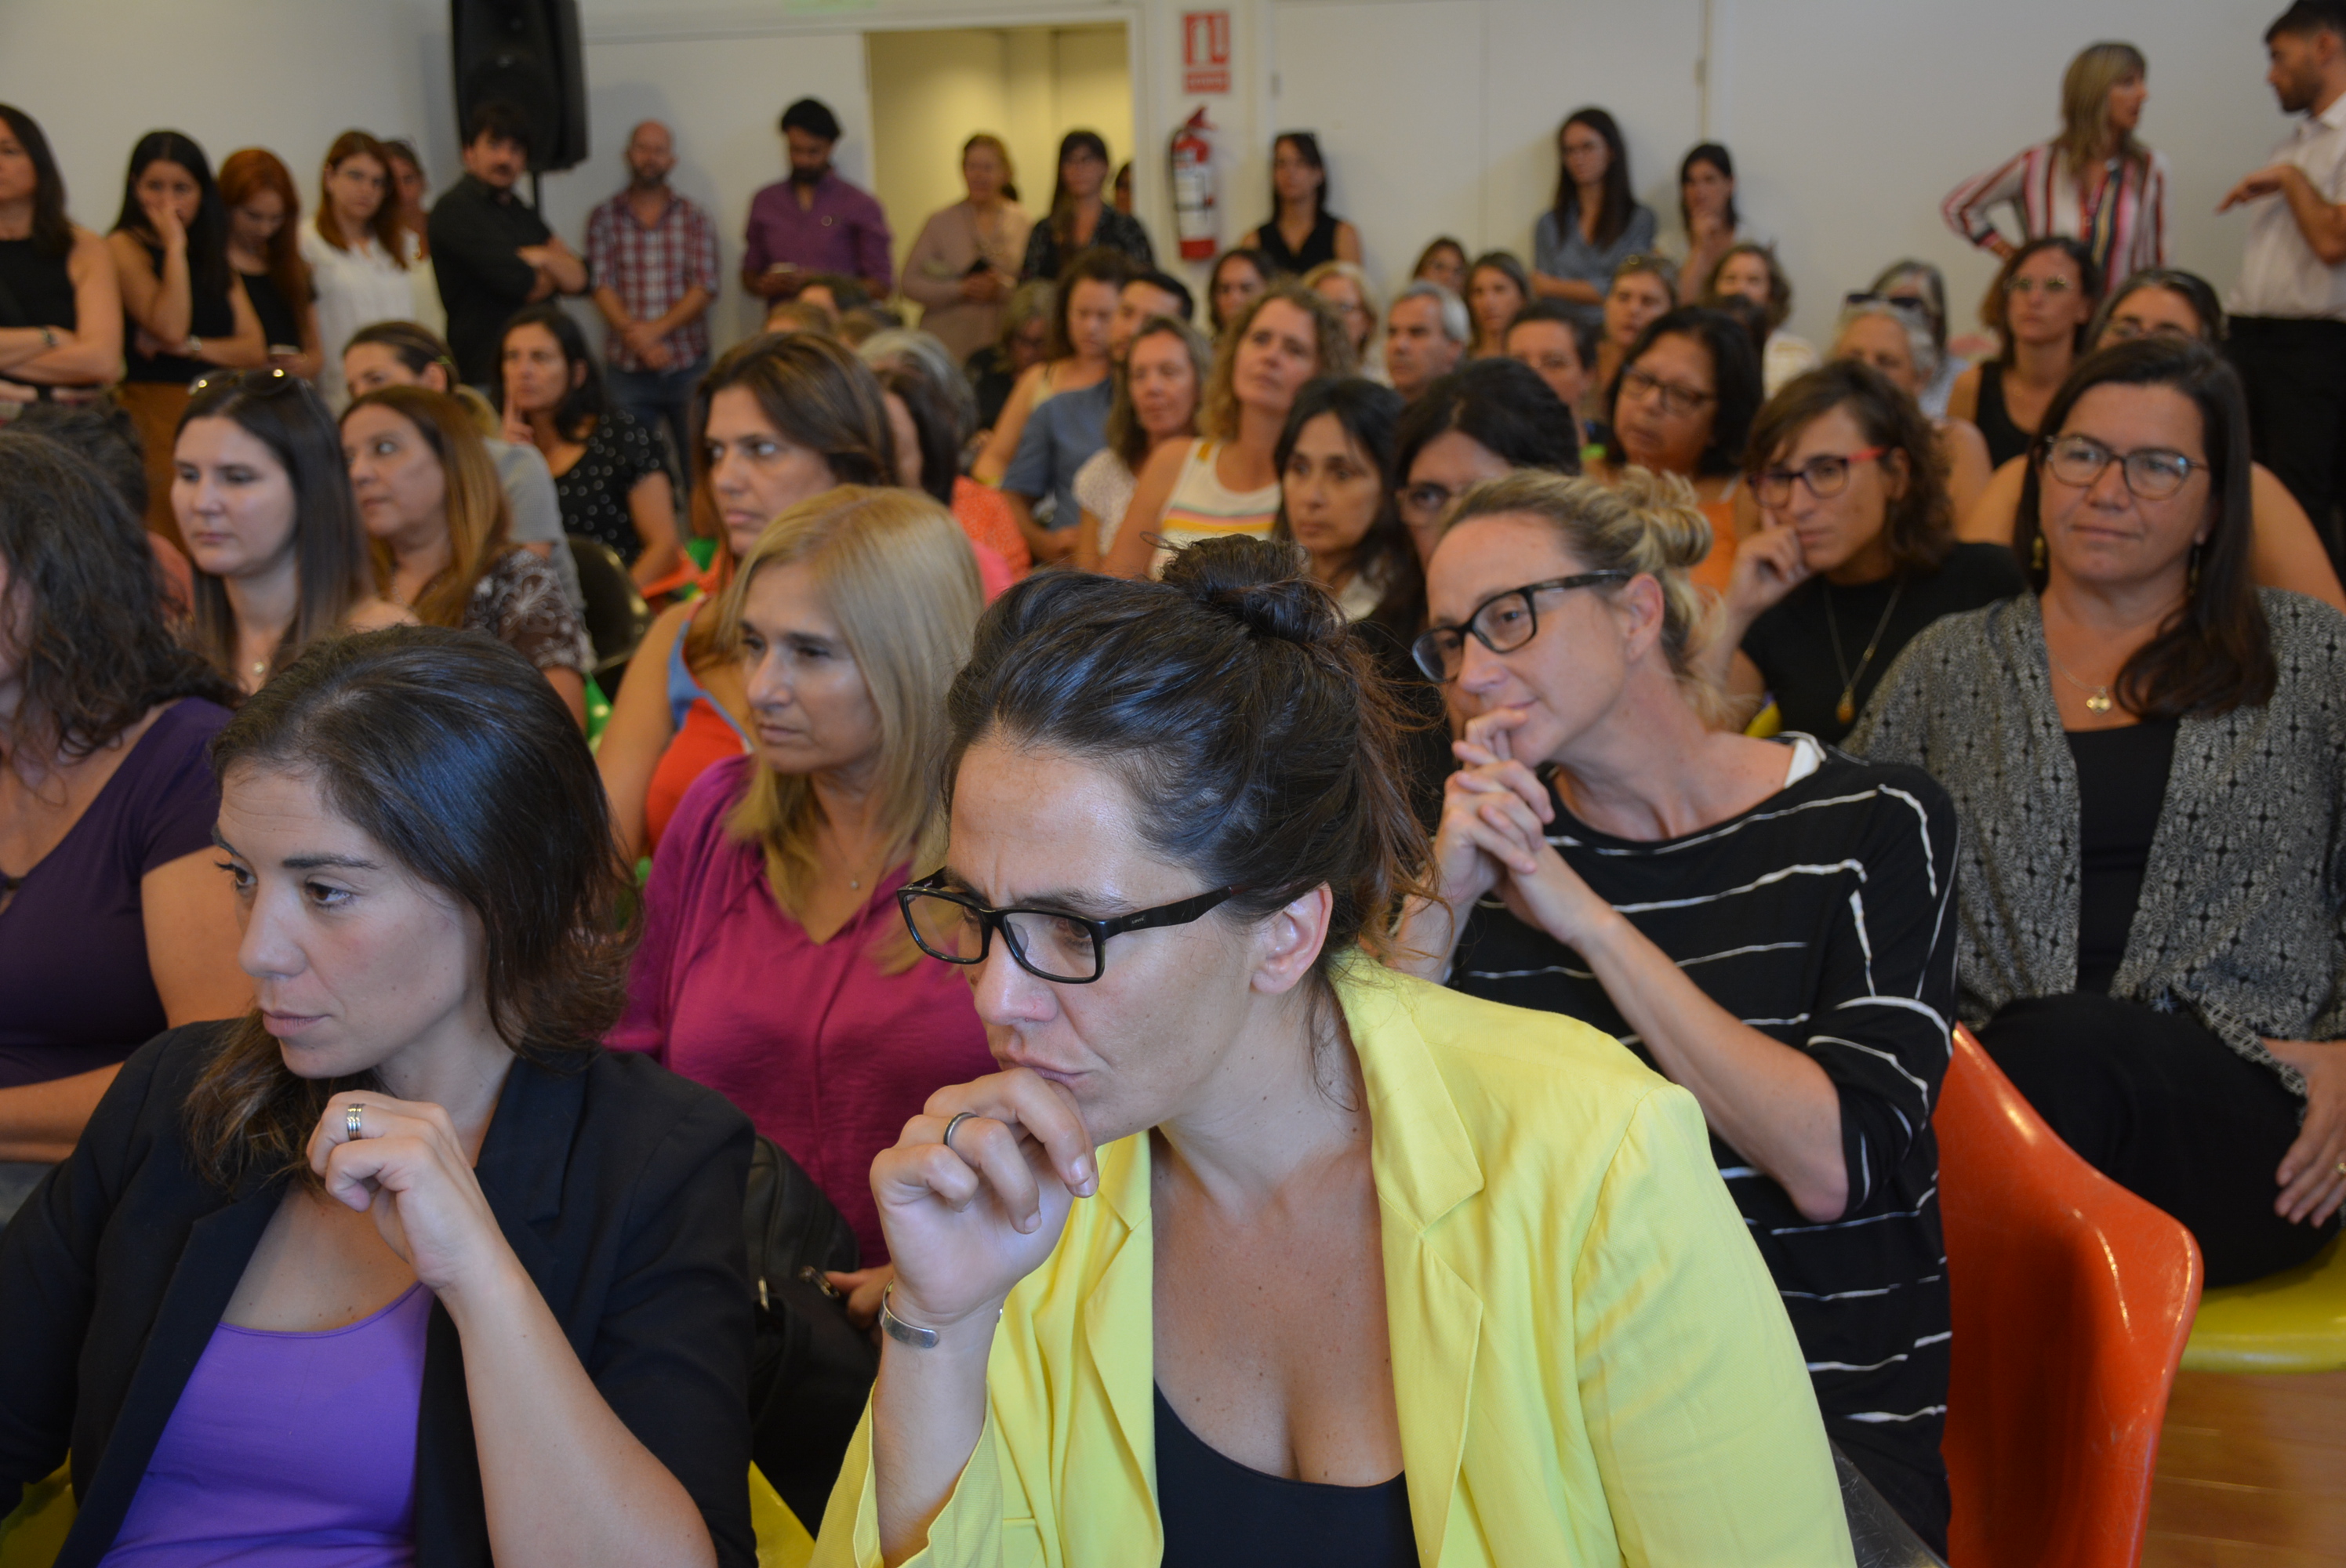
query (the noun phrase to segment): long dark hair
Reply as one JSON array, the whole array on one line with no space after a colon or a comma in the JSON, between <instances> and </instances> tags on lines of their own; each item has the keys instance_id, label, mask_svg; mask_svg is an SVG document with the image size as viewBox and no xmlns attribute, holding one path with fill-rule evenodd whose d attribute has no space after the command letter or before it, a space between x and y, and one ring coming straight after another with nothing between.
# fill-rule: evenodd
<instances>
[{"instance_id":1,"label":"long dark hair","mask_svg":"<svg viewBox=\"0 0 2346 1568\"><path fill-rule=\"evenodd\" d=\"M498 335L499 370L495 382L495 406L501 413L505 409L507 394L502 367L504 345L515 330L536 325L554 337L564 361L566 389L551 413L553 426L564 441L582 442L596 423L607 416L610 407L601 372L576 321L556 303L550 300L525 308L507 321Z\"/></svg>"},{"instance_id":2,"label":"long dark hair","mask_svg":"<svg viewBox=\"0 0 2346 1568\"><path fill-rule=\"evenodd\" d=\"M1278 133L1273 141L1274 160L1278 148L1284 143L1310 168L1321 176L1321 182L1312 195L1312 219L1315 226L1327 209L1327 173L1325 160L1315 132L1298 130ZM1271 189L1270 224L1275 227L1278 221L1280 199L1274 178Z\"/></svg>"},{"instance_id":3,"label":"long dark hair","mask_svg":"<svg viewBox=\"0 0 2346 1568\"><path fill-rule=\"evenodd\" d=\"M2188 340L2152 337L2122 342L2096 351L2074 367L2047 408L2025 472L2013 545L2023 563L2031 563L2040 537L2041 470L2045 453L2085 392L2103 384L2169 387L2191 400L2199 413L2215 504L2214 518L2184 604L2123 667L2112 689L2127 709L2147 720L2219 713L2270 701L2278 679L2269 627L2250 575L2252 522L2250 444L2244 392L2236 371L2209 347ZM2042 593L2049 569L2030 565L2032 587Z\"/></svg>"},{"instance_id":4,"label":"long dark hair","mask_svg":"<svg viewBox=\"0 0 2346 1568\"><path fill-rule=\"evenodd\" d=\"M1124 782L1153 854L1193 871L1203 887L1238 889L1213 918L1255 922L1320 885L1333 895L1329 932L1313 970L1322 1041L1333 1037L1331 974L1350 948L1385 952L1402 900L1423 891L1429 850L1404 787L1395 700L1363 641L1352 634L1331 598L1308 577L1293 547L1237 537L1178 549L1157 583L1066 572L1035 573L1007 589L980 621L973 651L946 698L951 737L944 774L948 807L960 762L974 745L995 736L1015 746L1056 750L1108 769Z\"/></svg>"},{"instance_id":5,"label":"long dark hair","mask_svg":"<svg viewBox=\"0 0 2346 1568\"><path fill-rule=\"evenodd\" d=\"M0 428L0 566L5 566L14 606L0 633L8 645L22 691L9 739L7 761L23 774L23 759L77 760L109 744L159 704L197 697L231 707L242 699L237 687L178 638L167 606L166 587L141 523L96 465L46 437Z\"/></svg>"},{"instance_id":6,"label":"long dark hair","mask_svg":"<svg viewBox=\"0 0 2346 1568\"><path fill-rule=\"evenodd\" d=\"M353 500L338 423L310 383L280 372L211 377L192 397L176 429L180 433L198 419L227 419L267 446L288 476L295 501L292 536L297 589L296 612L269 660L274 675L304 646L336 630L374 589L369 544ZM238 679L235 617L222 579L198 569L193 574L194 641L200 651L230 679Z\"/></svg>"},{"instance_id":7,"label":"long dark hair","mask_svg":"<svg viewBox=\"0 0 2346 1568\"><path fill-rule=\"evenodd\" d=\"M2177 295L2189 306L2200 323L2197 340L2209 344L2220 343L2227 338L2229 325L2215 288L2198 274L2178 269L2157 267L2137 270L2106 292L2086 330L2085 345L2088 351L2098 346L2120 304L2135 293L2154 289Z\"/></svg>"},{"instance_id":8,"label":"long dark hair","mask_svg":"<svg viewBox=\"0 0 2346 1568\"><path fill-rule=\"evenodd\" d=\"M1356 576L1382 586L1378 605L1369 616L1405 641L1417 634L1424 612L1425 588L1422 564L1408 527L1399 515L1395 497L1398 476L1394 470L1397 429L1405 405L1398 392L1360 377L1314 379L1300 390L1274 448L1274 472L1283 476L1304 427L1323 414L1335 419L1352 443L1366 455L1379 477L1377 514L1358 544L1352 565ZM1270 536L1282 544L1294 542L1281 485L1281 498Z\"/></svg>"},{"instance_id":9,"label":"long dark hair","mask_svg":"<svg viewBox=\"0 0 2346 1568\"><path fill-rule=\"evenodd\" d=\"M1731 156L1725 145L1706 141L1692 148L1682 159L1678 175L1679 206L1682 227L1691 235L1691 214L1684 195L1685 187L1698 165L1708 164L1732 184L1736 177ZM1733 193L1730 189L1725 214L1729 232L1733 232L1740 224Z\"/></svg>"},{"instance_id":10,"label":"long dark hair","mask_svg":"<svg viewBox=\"0 0 2346 1568\"><path fill-rule=\"evenodd\" d=\"M1603 108L1589 107L1576 110L1563 121L1556 135L1560 159L1563 132L1577 123L1596 132L1607 147L1607 165L1602 186L1601 204L1591 240L1600 249L1614 244L1628 225L1636 207L1624 139L1614 117ZM1569 239L1569 225L1576 219L1577 189L1567 167L1560 164L1554 209L1561 239Z\"/></svg>"},{"instance_id":11,"label":"long dark hair","mask_svg":"<svg viewBox=\"0 0 2346 1568\"><path fill-rule=\"evenodd\" d=\"M1834 360L1788 382L1760 410L1746 442L1745 475L1753 483L1817 421L1837 409L1846 410L1862 431L1867 446L1885 449L1875 461L1888 468L1892 452L1904 455L1904 493L1886 504L1881 535L1896 576L1934 571L1952 552L1954 543L1953 507L1946 487L1946 464L1931 423L1911 398L1874 368L1854 360Z\"/></svg>"},{"instance_id":12,"label":"long dark hair","mask_svg":"<svg viewBox=\"0 0 2346 1568\"><path fill-rule=\"evenodd\" d=\"M126 175L122 205L114 228L136 237L151 233L145 209L137 194L138 178L157 161L170 161L188 170L199 187L199 196L197 218L186 229L191 289L199 297L226 296L231 282L226 251L227 229L226 209L207 157L193 138L175 130L154 130L141 137L132 149Z\"/></svg>"},{"instance_id":13,"label":"long dark hair","mask_svg":"<svg viewBox=\"0 0 2346 1568\"><path fill-rule=\"evenodd\" d=\"M1742 465L1751 423L1764 399L1759 354L1749 329L1722 311L1700 307L1678 307L1647 324L1632 344L1605 394L1607 459L1617 465L1627 461L1617 435L1611 431L1623 377L1665 336L1684 336L1702 344L1710 360L1715 385L1710 440L1696 462L1696 474L1706 477L1735 473Z\"/></svg>"},{"instance_id":14,"label":"long dark hair","mask_svg":"<svg viewBox=\"0 0 2346 1568\"><path fill-rule=\"evenodd\" d=\"M1074 243L1074 199L1066 187L1064 166L1073 153L1088 149L1104 165L1112 166L1105 141L1096 131L1077 129L1067 132L1062 138L1054 165L1054 187L1049 217L1051 230L1062 249ZM1103 209L1110 207L1105 189L1102 194Z\"/></svg>"},{"instance_id":15,"label":"long dark hair","mask_svg":"<svg viewBox=\"0 0 2346 1568\"><path fill-rule=\"evenodd\" d=\"M66 188L46 135L33 117L13 106L0 103L0 117L33 164L36 178L31 237L36 254L56 258L68 254L74 243L72 225L66 212Z\"/></svg>"},{"instance_id":16,"label":"long dark hair","mask_svg":"<svg viewBox=\"0 0 2346 1568\"><path fill-rule=\"evenodd\" d=\"M212 743L212 765L224 782L239 769L294 771L314 779L329 808L379 845L405 871L467 909L483 931L489 1019L505 1044L524 1060L561 1071L584 1066L624 1007L633 883L614 846L604 792L586 743L543 676L519 655L484 633L403 626L315 644L250 701ZM189 1151L204 1177L231 1190L247 1173L316 1185L303 1151L328 1099L348 1089L379 1087L373 1074L313 1080L293 1074L256 1010L230 1026L189 1095L184 1112Z\"/></svg>"}]
</instances>

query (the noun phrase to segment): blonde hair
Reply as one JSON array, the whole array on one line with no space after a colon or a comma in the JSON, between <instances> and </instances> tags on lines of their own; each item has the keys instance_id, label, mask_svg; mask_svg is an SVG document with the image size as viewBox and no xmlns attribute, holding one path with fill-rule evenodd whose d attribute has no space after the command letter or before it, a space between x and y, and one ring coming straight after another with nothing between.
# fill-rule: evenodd
<instances>
[{"instance_id":1,"label":"blonde hair","mask_svg":"<svg viewBox=\"0 0 2346 1568\"><path fill-rule=\"evenodd\" d=\"M1001 137L992 133L981 131L971 135L963 145L960 155L964 163L971 151L980 148L990 150L1000 162L1003 171L1003 195L1005 199L1015 203L1020 199L1013 158L1007 145Z\"/></svg>"},{"instance_id":2,"label":"blonde hair","mask_svg":"<svg viewBox=\"0 0 2346 1568\"><path fill-rule=\"evenodd\" d=\"M1201 399L1198 424L1199 434L1208 441L1235 441L1239 432L1239 407L1234 390L1235 360L1255 319L1267 305L1279 300L1303 311L1312 322L1317 359L1314 377L1352 375L1357 361L1341 318L1331 301L1292 279L1281 278L1248 301L1218 342L1215 361Z\"/></svg>"},{"instance_id":3,"label":"blonde hair","mask_svg":"<svg viewBox=\"0 0 2346 1568\"><path fill-rule=\"evenodd\" d=\"M511 511L494 463L466 406L456 398L412 384L379 388L354 400L342 420L360 408L380 405L398 414L418 432L438 460L445 479L444 513L450 543L450 564L420 590L411 608L422 624L461 628L476 584L510 545ZM371 544L377 583L390 584L394 565L389 545L378 539Z\"/></svg>"},{"instance_id":4,"label":"blonde hair","mask_svg":"<svg viewBox=\"0 0 2346 1568\"><path fill-rule=\"evenodd\" d=\"M2123 79L2147 77L2147 61L2138 49L2124 42L2101 42L2087 46L2074 58L2064 73L2061 93L2064 129L2055 142L2074 176L2083 182L2104 154L2105 143L2110 133L2107 107L2110 91ZM2123 134L2114 153L2124 165L2147 162L2147 152L2129 131Z\"/></svg>"},{"instance_id":5,"label":"blonde hair","mask_svg":"<svg viewBox=\"0 0 2346 1568\"><path fill-rule=\"evenodd\" d=\"M1370 320L1372 341L1377 324L1382 322L1383 315L1381 300L1365 270L1357 263L1339 259L1322 262L1306 271L1300 280L1303 286L1316 293L1321 281L1331 278L1341 278L1353 285L1361 307Z\"/></svg>"},{"instance_id":6,"label":"blonde hair","mask_svg":"<svg viewBox=\"0 0 2346 1568\"><path fill-rule=\"evenodd\" d=\"M1726 711L1725 695L1696 669L1695 657L1708 637L1711 613L1710 596L1690 580L1688 572L1708 555L1714 534L1691 484L1683 477L1628 465L1609 483L1542 470L1520 470L1474 484L1459 499L1443 523L1443 535L1473 518L1503 514L1530 517L1547 524L1585 571L1620 571L1652 577L1662 592L1663 612L1659 646L1687 702L1707 722L1715 722Z\"/></svg>"},{"instance_id":7,"label":"blonde hair","mask_svg":"<svg viewBox=\"0 0 2346 1568\"><path fill-rule=\"evenodd\" d=\"M946 689L969 655L983 601L975 558L953 515L923 493L846 484L788 508L769 524L740 565L720 605L719 646L738 657L745 597L761 569L790 563L806 566L862 677L879 720L878 822L892 866L909 859L917 875L942 864L945 826L936 785L948 742ZM802 921L817 870L813 848L821 811L809 778L759 766L727 826L735 840L761 846L770 887L782 909ZM882 973L900 973L918 958L909 938L899 929L879 954Z\"/></svg>"}]
</instances>

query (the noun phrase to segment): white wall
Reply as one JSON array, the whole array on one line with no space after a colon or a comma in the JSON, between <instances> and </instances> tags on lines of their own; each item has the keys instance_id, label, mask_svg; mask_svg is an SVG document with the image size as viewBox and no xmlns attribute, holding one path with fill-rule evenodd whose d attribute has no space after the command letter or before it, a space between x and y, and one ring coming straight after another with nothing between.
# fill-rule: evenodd
<instances>
[{"instance_id":1,"label":"white wall","mask_svg":"<svg viewBox=\"0 0 2346 1568\"><path fill-rule=\"evenodd\" d=\"M750 195L783 167L773 119L790 98L811 91L832 104L849 131L838 156L850 178L874 174L863 36L902 28L1131 25L1136 73L1129 83L1140 210L1168 256L1173 249L1163 149L1173 128L1202 101L1229 149L1226 242L1260 220L1266 207L1268 138L1287 125L1321 131L1339 210L1360 226L1379 280L1391 283L1433 232L1451 228L1472 244L1528 249L1530 224L1553 190L1555 125L1578 103L1604 103L1623 121L1640 195L1672 224L1676 159L1708 127L1738 156L1746 209L1780 241L1800 293L1798 328L1821 336L1838 297L1898 254L1918 253L1946 267L1960 307L1976 298L1992 269L1938 221L1937 202L1959 178L2055 130L2058 74L2074 50L2102 36L2136 41L2152 62L2145 137L2175 162L2175 260L2225 283L2236 270L2242 219L2211 214L2216 199L2287 130L2263 83L2259 36L2282 0L2202 0L2150 6L2091 0L1712 0L1707 103L1701 0L1233 0L1233 92L1200 99L1181 94L1179 14L1212 0L582 0L593 119L590 165L546 182L548 215L575 239L587 206L620 183L618 150L631 119L653 113L674 122L680 142L679 186L717 212L729 276ZM249 142L273 147L309 185L323 146L346 125L418 135L438 181L455 173L444 5L439 0L0 0L0 96L40 118L58 149L80 222L111 223L128 145L147 127L177 125L217 155ZM1026 168L1029 196L1046 200L1048 169ZM729 336L750 319L734 300L719 318ZM925 212L892 213L905 240Z\"/></svg>"}]
</instances>

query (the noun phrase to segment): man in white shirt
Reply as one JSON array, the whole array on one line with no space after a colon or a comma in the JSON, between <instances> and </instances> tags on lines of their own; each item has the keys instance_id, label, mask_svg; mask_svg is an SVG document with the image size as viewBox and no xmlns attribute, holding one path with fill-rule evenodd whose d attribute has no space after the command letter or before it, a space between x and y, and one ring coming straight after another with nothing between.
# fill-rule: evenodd
<instances>
[{"instance_id":1,"label":"man in white shirt","mask_svg":"<svg viewBox=\"0 0 2346 1568\"><path fill-rule=\"evenodd\" d=\"M2321 533L2335 560L2346 560L2336 510L2346 495L2346 0L2298 0L2265 33L2270 64L2268 77L2284 111L2306 117L2264 168L2247 177L2226 196L2218 210L2253 202L2241 270L2231 297L2229 350L2247 385L2255 454L2287 484Z\"/></svg>"}]
</instances>

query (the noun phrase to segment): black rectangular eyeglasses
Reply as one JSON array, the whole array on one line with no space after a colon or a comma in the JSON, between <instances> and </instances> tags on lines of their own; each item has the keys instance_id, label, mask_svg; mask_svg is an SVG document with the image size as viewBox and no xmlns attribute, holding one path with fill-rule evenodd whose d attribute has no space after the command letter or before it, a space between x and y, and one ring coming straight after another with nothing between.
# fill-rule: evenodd
<instances>
[{"instance_id":1,"label":"black rectangular eyeglasses","mask_svg":"<svg viewBox=\"0 0 2346 1568\"><path fill-rule=\"evenodd\" d=\"M1107 919L1093 919L1062 910L1020 907L995 909L940 885L940 874L899 889L896 897L913 938L923 952L944 962L968 967L985 961L994 932L1000 930L1015 962L1032 975L1058 983L1084 984L1096 981L1104 972L1106 944L1110 937L1130 932L1192 923L1244 889L1239 886L1226 887L1171 903Z\"/></svg>"},{"instance_id":2,"label":"black rectangular eyeglasses","mask_svg":"<svg viewBox=\"0 0 2346 1568\"><path fill-rule=\"evenodd\" d=\"M1464 626L1436 626L1421 635L1412 645L1412 655L1423 673L1438 685L1456 679L1462 669L1465 636L1472 636L1495 655L1510 652L1529 643L1538 633L1536 598L1540 594L1567 591L1627 580L1636 575L1627 569L1606 569L1534 583L1494 595L1474 608Z\"/></svg>"}]
</instances>

